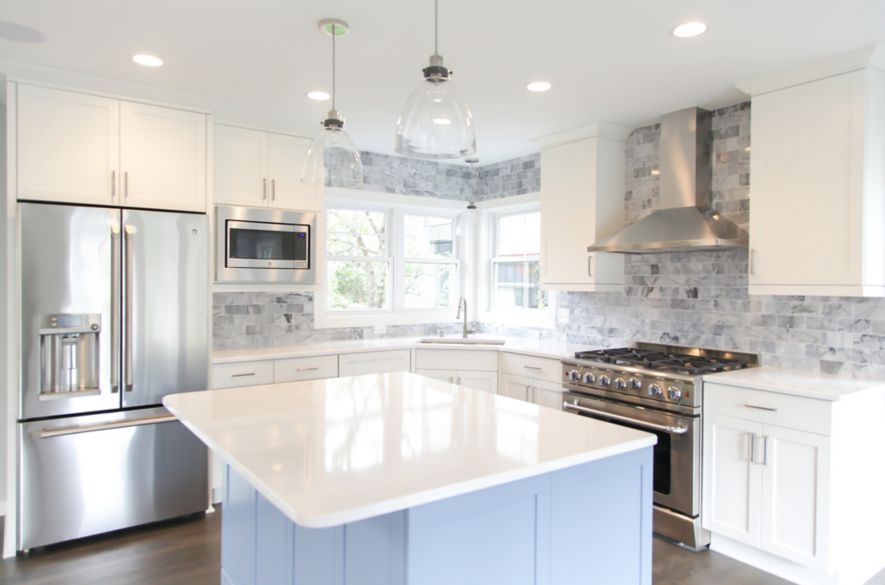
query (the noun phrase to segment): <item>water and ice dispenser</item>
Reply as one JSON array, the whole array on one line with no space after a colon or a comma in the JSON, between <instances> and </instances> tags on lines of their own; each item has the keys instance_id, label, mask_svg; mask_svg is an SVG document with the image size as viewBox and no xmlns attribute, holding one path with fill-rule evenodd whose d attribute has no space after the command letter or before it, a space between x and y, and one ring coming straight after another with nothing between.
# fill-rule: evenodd
<instances>
[{"instance_id":1,"label":"water and ice dispenser","mask_svg":"<svg viewBox=\"0 0 885 585\"><path fill-rule=\"evenodd\" d=\"M52 314L40 316L38 330L40 342L41 376L40 387L41 397L58 397L71 392L97 392L99 388L99 334L101 330L101 314Z\"/></svg>"}]
</instances>

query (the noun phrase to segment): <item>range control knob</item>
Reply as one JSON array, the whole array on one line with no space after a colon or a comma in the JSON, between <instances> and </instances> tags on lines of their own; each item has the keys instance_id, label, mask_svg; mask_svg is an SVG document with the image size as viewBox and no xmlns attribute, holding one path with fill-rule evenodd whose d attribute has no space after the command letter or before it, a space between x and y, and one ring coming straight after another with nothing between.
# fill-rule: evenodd
<instances>
[{"instance_id":1,"label":"range control knob","mask_svg":"<svg viewBox=\"0 0 885 585\"><path fill-rule=\"evenodd\" d=\"M601 375L598 379L599 383L603 386L609 386L611 382L610 376L606 375Z\"/></svg>"},{"instance_id":2,"label":"range control knob","mask_svg":"<svg viewBox=\"0 0 885 585\"><path fill-rule=\"evenodd\" d=\"M624 390L627 386L627 382L622 378L619 377L615 379L615 387L620 390Z\"/></svg>"},{"instance_id":3,"label":"range control knob","mask_svg":"<svg viewBox=\"0 0 885 585\"><path fill-rule=\"evenodd\" d=\"M632 389L640 389L642 385L642 383L640 379L635 377L631 377L629 382Z\"/></svg>"},{"instance_id":4,"label":"range control knob","mask_svg":"<svg viewBox=\"0 0 885 585\"><path fill-rule=\"evenodd\" d=\"M682 393L680 389L674 386L670 386L667 391L668 399L674 401L678 401L682 397Z\"/></svg>"},{"instance_id":5,"label":"range control knob","mask_svg":"<svg viewBox=\"0 0 885 585\"><path fill-rule=\"evenodd\" d=\"M573 369L567 373L567 378L571 381L577 381L580 379L580 375L578 371L579 370Z\"/></svg>"},{"instance_id":6,"label":"range control knob","mask_svg":"<svg viewBox=\"0 0 885 585\"><path fill-rule=\"evenodd\" d=\"M648 388L648 392L649 396L654 397L661 397L663 393L660 385L656 384L650 384Z\"/></svg>"},{"instance_id":7,"label":"range control knob","mask_svg":"<svg viewBox=\"0 0 885 585\"><path fill-rule=\"evenodd\" d=\"M583 374L583 382L586 384L592 384L596 382L596 377L593 373L589 372L587 372Z\"/></svg>"}]
</instances>

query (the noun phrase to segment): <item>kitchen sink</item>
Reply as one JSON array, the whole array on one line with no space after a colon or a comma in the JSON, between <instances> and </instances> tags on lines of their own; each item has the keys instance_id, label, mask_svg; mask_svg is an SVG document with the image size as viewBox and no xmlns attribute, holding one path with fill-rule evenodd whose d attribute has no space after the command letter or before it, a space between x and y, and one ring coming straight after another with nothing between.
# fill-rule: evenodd
<instances>
[{"instance_id":1,"label":"kitchen sink","mask_svg":"<svg viewBox=\"0 0 885 585\"><path fill-rule=\"evenodd\" d=\"M440 344L463 345L504 345L506 340L499 338L475 337L462 338L464 337L428 337L417 340L421 344Z\"/></svg>"}]
</instances>

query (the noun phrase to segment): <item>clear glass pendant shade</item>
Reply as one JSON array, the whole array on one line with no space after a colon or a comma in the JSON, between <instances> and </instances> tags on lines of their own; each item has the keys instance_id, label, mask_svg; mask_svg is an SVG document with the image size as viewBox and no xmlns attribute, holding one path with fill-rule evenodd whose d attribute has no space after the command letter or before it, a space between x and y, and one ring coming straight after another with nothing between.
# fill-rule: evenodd
<instances>
[{"instance_id":1,"label":"clear glass pendant shade","mask_svg":"<svg viewBox=\"0 0 885 585\"><path fill-rule=\"evenodd\" d=\"M343 129L326 126L315 138L308 149L304 162L302 177L302 183L358 188L363 185L363 171L360 154L356 147L348 135Z\"/></svg>"},{"instance_id":2,"label":"clear glass pendant shade","mask_svg":"<svg viewBox=\"0 0 885 585\"><path fill-rule=\"evenodd\" d=\"M436 159L461 158L475 153L476 149L475 131L470 110L459 98L455 87L450 78L429 77L422 80L419 86L409 98L396 125L395 151L402 155Z\"/></svg>"}]
</instances>

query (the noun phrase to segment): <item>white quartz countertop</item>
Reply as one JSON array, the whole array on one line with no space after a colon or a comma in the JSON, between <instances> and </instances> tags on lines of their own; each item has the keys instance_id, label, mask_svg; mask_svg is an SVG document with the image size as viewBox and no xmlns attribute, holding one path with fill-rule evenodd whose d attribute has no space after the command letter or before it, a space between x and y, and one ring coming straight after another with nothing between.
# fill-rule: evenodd
<instances>
[{"instance_id":1,"label":"white quartz countertop","mask_svg":"<svg viewBox=\"0 0 885 585\"><path fill-rule=\"evenodd\" d=\"M768 367L757 367L708 375L704 377L704 381L817 399L835 401L855 393L873 391L885 392L885 380L866 380Z\"/></svg>"},{"instance_id":2,"label":"white quartz countertop","mask_svg":"<svg viewBox=\"0 0 885 585\"><path fill-rule=\"evenodd\" d=\"M392 373L169 395L163 404L205 443L293 521L305 527L329 527L380 515L647 447L657 442L654 435L572 414L407 373Z\"/></svg>"},{"instance_id":3,"label":"white quartz countertop","mask_svg":"<svg viewBox=\"0 0 885 585\"><path fill-rule=\"evenodd\" d=\"M504 345L419 343L419 338L386 338L308 343L282 347L217 351L213 352L212 362L216 364L279 359L325 355L416 348L425 349L490 350L524 354L559 359L566 357L573 357L576 351L596 349L592 347L560 343L548 341L477 334L476 338L493 338L506 340Z\"/></svg>"}]
</instances>

